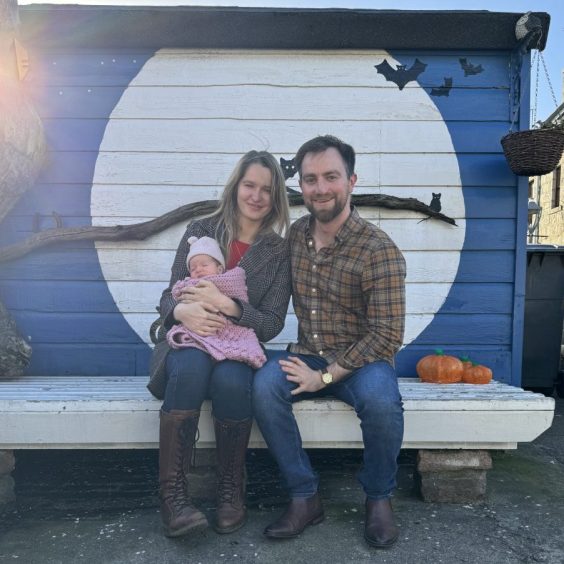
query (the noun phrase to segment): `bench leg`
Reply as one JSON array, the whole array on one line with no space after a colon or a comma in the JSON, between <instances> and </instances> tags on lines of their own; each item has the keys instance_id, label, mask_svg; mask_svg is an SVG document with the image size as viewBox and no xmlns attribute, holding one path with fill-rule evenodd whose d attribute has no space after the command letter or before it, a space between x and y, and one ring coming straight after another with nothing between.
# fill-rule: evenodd
<instances>
[{"instance_id":1,"label":"bench leg","mask_svg":"<svg viewBox=\"0 0 564 564\"><path fill-rule=\"evenodd\" d=\"M486 490L486 473L492 466L490 452L483 450L419 450L417 457L417 474L420 491L424 501L431 502L462 503L481 501L485 498Z\"/></svg>"},{"instance_id":2,"label":"bench leg","mask_svg":"<svg viewBox=\"0 0 564 564\"><path fill-rule=\"evenodd\" d=\"M11 474L15 467L15 459L13 451L9 450L0 450L0 506L7 504L15 500L14 484L14 480Z\"/></svg>"}]
</instances>

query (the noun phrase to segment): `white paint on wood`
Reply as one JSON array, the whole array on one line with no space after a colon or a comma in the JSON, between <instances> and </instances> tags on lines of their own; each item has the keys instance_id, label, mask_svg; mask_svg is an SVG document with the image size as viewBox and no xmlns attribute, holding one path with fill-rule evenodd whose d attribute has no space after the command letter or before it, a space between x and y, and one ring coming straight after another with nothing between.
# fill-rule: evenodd
<instances>
[{"instance_id":1,"label":"white paint on wood","mask_svg":"<svg viewBox=\"0 0 564 564\"><path fill-rule=\"evenodd\" d=\"M161 403L150 395L145 386L146 379L138 377L26 377L17 380L0 382L0 449L37 448L155 448L158 444L158 413ZM400 379L400 390L404 399L405 425L403 448L451 448L484 449L515 448L519 442L531 442L551 425L554 413L554 399L499 383L477 386L461 384L445 385L424 384L415 379ZM337 400L323 399L296 403L294 408L305 447L327 447L362 448L362 439L358 420L352 408ZM198 447L211 447L214 443L210 404L206 402L203 406ZM251 447L265 446L255 424L251 438Z\"/></svg>"},{"instance_id":2,"label":"white paint on wood","mask_svg":"<svg viewBox=\"0 0 564 564\"><path fill-rule=\"evenodd\" d=\"M384 50L356 51L335 50L311 51L295 51L289 61L287 51L269 50L233 50L227 51L215 50L163 50L151 62L151 72L141 73L131 81L131 86L206 86L212 84L230 86L244 84L262 84L284 86L293 85L302 86L302 77L307 76L309 85L324 88L330 85L348 84L353 87L384 88L396 88L394 84L387 80L373 68L386 58L393 66L394 62ZM429 65L440 65L447 75L460 75L461 69L458 60L435 55L426 55L422 58ZM502 62L481 53L480 59L489 59L482 77L490 77L489 73L495 65L497 71ZM493 72L490 87L508 87L508 80L500 81L500 72ZM326 63L320 66L319 60L330 61L331 74L327 73ZM410 82L404 88L417 88L417 84ZM425 74L420 78L425 84Z\"/></svg>"},{"instance_id":3,"label":"white paint on wood","mask_svg":"<svg viewBox=\"0 0 564 564\"><path fill-rule=\"evenodd\" d=\"M404 89L400 106L396 88L356 88L345 84L341 86L313 87L307 83L300 86L279 87L267 85L247 85L191 87L166 86L166 97L161 88L147 87L127 88L112 114L113 119L208 119L215 118L245 120L253 119L270 120L275 116L292 121L301 120L353 121L408 120L418 121L423 120L437 121L441 120L433 102L421 88ZM330 73L330 62L325 61L325 70ZM149 72L149 62L140 73ZM412 96L420 90L425 96ZM288 61L293 56L289 52Z\"/></svg>"},{"instance_id":4,"label":"white paint on wood","mask_svg":"<svg viewBox=\"0 0 564 564\"><path fill-rule=\"evenodd\" d=\"M101 150L97 158L95 184L147 184L180 185L190 183L199 186L208 186L216 188L225 182L225 171L231 171L245 151L238 154L149 152L145 153L115 152L108 152ZM357 159L358 188L386 186L447 187L460 188L460 178L457 159L455 153L431 154L420 152L424 148L425 139L420 139L419 152L386 154L376 153L359 155ZM297 176L287 181L288 186L298 188ZM374 149L379 151L379 144L375 141ZM93 205L93 213L97 214L97 207ZM276 157L286 156L274 153ZM449 139L444 141L450 143Z\"/></svg>"},{"instance_id":5,"label":"white paint on wood","mask_svg":"<svg viewBox=\"0 0 564 564\"><path fill-rule=\"evenodd\" d=\"M444 125L441 121L424 122L395 120L348 122L340 122L317 120L288 121L277 115L273 115L267 120L237 120L220 118L198 119L110 119L111 136L104 142L104 150L110 152L150 152L201 153L204 146L211 153L237 154L261 147L287 158L292 157L304 140L314 137L322 132L338 129L339 135L353 145L357 154L374 153L376 140L378 149L383 153L419 152L423 149L428 153L445 153L453 150L442 141ZM410 147L406 140L412 138L419 139L425 137L425 147ZM236 125L245 133L244 137L231 135ZM68 150L73 150L73 146L69 143Z\"/></svg>"},{"instance_id":6,"label":"white paint on wood","mask_svg":"<svg viewBox=\"0 0 564 564\"><path fill-rule=\"evenodd\" d=\"M456 275L465 234L464 207L459 168L449 132L432 98L415 82L401 92L374 71L374 52L341 53L337 63L327 52L285 52L181 51L160 52L150 59L124 93L109 119L96 164L91 209L94 224L132 223L186 203L201 200L207 186L210 198L215 198L239 156L251 148L270 150L277 157L291 158L301 142L318 133L334 133L357 146L358 192L394 193L395 186L402 197L418 197L428 203L432 192L441 191L460 226L455 228L436 221L419 222L422 217L411 212L392 212L374 209L364 212L393 238L408 260L408 274L415 257L415 271L429 283L438 282L430 302L439 310ZM117 289L112 282L136 279L128 271L139 273L139 265L147 266L156 281L169 279L170 265L164 268L162 257L149 257L147 249L174 251L184 228L181 224L144 242L96 243L101 267L118 307L141 338L147 339L149 316L135 311L122 283ZM407 320L405 345L415 338L433 318L433 314L412 315ZM277 342L282 342L295 336L295 322L289 316L287 326ZM412 300L420 300L420 293L408 293L408 311L415 312L420 309ZM425 251L428 268L423 268L416 252ZM117 260L116 249L126 249L121 266ZM369 75L375 87L360 87ZM146 188L137 198L134 191L142 185ZM292 215L300 216L305 210L297 209ZM297 177L287 183L297 187ZM170 194L179 186L178 195ZM136 126L127 132L127 124ZM439 262L431 266L430 258Z\"/></svg>"}]
</instances>

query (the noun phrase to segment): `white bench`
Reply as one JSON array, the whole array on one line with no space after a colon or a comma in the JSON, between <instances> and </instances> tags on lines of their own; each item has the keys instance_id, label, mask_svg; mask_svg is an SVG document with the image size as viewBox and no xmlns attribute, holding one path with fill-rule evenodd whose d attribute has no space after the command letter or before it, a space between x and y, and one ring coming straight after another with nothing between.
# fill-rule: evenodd
<instances>
[{"instance_id":1,"label":"white bench","mask_svg":"<svg viewBox=\"0 0 564 564\"><path fill-rule=\"evenodd\" d=\"M146 388L146 378L140 377L29 377L0 382L0 450L37 449L158 448L158 415L161 402L152 397ZM405 428L403 448L430 450L461 450L482 451L494 449L515 449L520 442L530 442L551 426L554 413L554 399L496 382L483 386L460 384L446 385L424 384L417 379L401 378L400 385L405 411ZM296 403L294 408L301 429L304 446L308 448L363 448L358 418L350 407L337 400L323 399ZM199 448L213 448L214 440L209 401L203 407L200 425ZM469 460L466 455L457 462L450 456L446 464L448 470L485 470L489 467L483 458ZM250 447L264 447L263 439L255 425L251 436ZM436 464L431 464L431 472L437 472Z\"/></svg>"}]
</instances>

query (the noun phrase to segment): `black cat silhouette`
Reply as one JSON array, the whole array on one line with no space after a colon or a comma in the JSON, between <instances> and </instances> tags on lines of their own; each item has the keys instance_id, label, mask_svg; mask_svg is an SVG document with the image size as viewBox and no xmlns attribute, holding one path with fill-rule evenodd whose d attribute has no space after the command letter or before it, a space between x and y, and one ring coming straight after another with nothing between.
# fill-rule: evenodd
<instances>
[{"instance_id":1,"label":"black cat silhouette","mask_svg":"<svg viewBox=\"0 0 564 564\"><path fill-rule=\"evenodd\" d=\"M440 197L441 199L441 193L432 193L432 199L429 205L429 206L432 210L436 212L440 212L442 207L441 204Z\"/></svg>"},{"instance_id":2,"label":"black cat silhouette","mask_svg":"<svg viewBox=\"0 0 564 564\"><path fill-rule=\"evenodd\" d=\"M291 178L296 174L297 170L294 160L294 158L287 160L281 157L280 158L280 163L285 179Z\"/></svg>"}]
</instances>

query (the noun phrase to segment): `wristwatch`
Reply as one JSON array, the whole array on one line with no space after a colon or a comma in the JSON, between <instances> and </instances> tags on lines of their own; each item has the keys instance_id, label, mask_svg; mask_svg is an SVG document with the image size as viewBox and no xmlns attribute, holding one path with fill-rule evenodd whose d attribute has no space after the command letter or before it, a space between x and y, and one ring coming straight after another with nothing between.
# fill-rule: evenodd
<instances>
[{"instance_id":1,"label":"wristwatch","mask_svg":"<svg viewBox=\"0 0 564 564\"><path fill-rule=\"evenodd\" d=\"M329 372L324 372L320 370L322 382L326 385L329 385L333 383L333 375Z\"/></svg>"}]
</instances>

